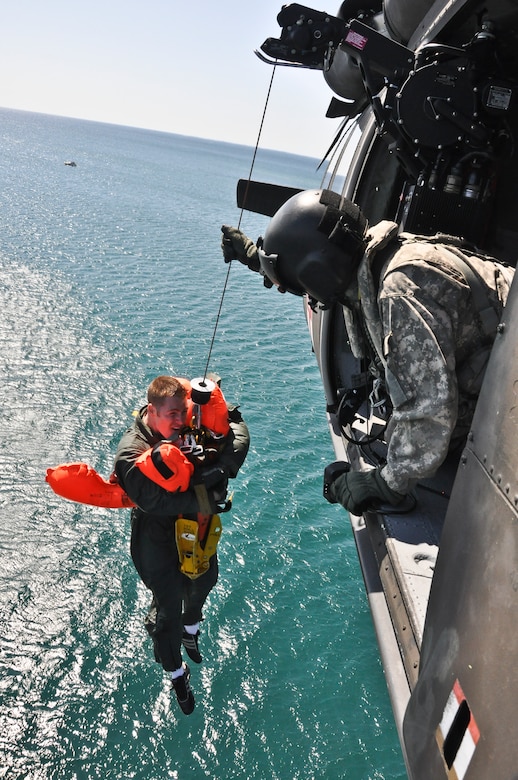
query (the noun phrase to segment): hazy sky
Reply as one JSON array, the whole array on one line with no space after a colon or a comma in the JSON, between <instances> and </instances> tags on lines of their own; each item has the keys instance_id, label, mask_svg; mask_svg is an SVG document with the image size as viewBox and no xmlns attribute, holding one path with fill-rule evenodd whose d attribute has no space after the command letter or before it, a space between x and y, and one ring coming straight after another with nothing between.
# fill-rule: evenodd
<instances>
[{"instance_id":1,"label":"hazy sky","mask_svg":"<svg viewBox=\"0 0 518 780\"><path fill-rule=\"evenodd\" d=\"M271 67L261 62L253 52L268 37L279 37L280 29L276 18L283 4L282 0L199 0L191 3L185 0L6 0L0 11L0 106L148 128L255 146L271 76ZM260 143L261 147L278 149L316 157L323 156L339 124L324 117L332 95L320 71L277 67ZM317 9L336 13L341 3L337 0L336 7L314 4Z\"/></svg>"}]
</instances>

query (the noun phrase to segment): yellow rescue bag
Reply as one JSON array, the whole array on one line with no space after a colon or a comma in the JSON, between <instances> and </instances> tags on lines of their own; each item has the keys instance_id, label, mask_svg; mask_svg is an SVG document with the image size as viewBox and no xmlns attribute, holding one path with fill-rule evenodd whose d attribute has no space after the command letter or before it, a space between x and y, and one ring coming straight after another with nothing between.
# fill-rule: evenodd
<instances>
[{"instance_id":1,"label":"yellow rescue bag","mask_svg":"<svg viewBox=\"0 0 518 780\"><path fill-rule=\"evenodd\" d=\"M207 572L210 565L210 559L215 553L222 530L222 525L219 515L215 514L210 517L208 529L203 541L199 538L200 526L197 520L190 520L180 517L175 521L176 541L180 564L180 571L191 579L195 579Z\"/></svg>"}]
</instances>

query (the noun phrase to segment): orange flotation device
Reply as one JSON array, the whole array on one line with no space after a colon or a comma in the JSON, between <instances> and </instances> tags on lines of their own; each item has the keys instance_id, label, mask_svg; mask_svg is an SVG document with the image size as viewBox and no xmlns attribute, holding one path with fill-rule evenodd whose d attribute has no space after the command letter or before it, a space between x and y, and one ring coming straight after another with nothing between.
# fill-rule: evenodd
<instances>
[{"instance_id":1,"label":"orange flotation device","mask_svg":"<svg viewBox=\"0 0 518 780\"><path fill-rule=\"evenodd\" d=\"M228 409L226 401L222 391L219 385L211 382L211 390L210 397L207 403L200 405L200 424L204 428L211 434L220 437L228 435L230 428L228 417ZM187 419L190 425L194 417L196 405L193 401L191 397L192 388L189 380L181 378L177 378L187 391L187 400L188 404Z\"/></svg>"},{"instance_id":2,"label":"orange flotation device","mask_svg":"<svg viewBox=\"0 0 518 780\"><path fill-rule=\"evenodd\" d=\"M118 483L106 480L92 467L84 462L61 464L46 471L46 481L56 494L70 501L109 508L127 508L136 506ZM151 480L170 492L187 491L195 467L179 448L169 442L161 442L141 454L134 464ZM217 438L227 435L230 430L226 400L218 384L214 383L209 400L198 408L201 425L210 434ZM183 378L177 378L186 390L188 406L187 419L191 425L197 409L191 397L192 386L190 380Z\"/></svg>"},{"instance_id":3,"label":"orange flotation device","mask_svg":"<svg viewBox=\"0 0 518 780\"><path fill-rule=\"evenodd\" d=\"M110 482L101 477L94 468L85 463L66 463L53 468L48 468L46 474L46 481L56 494L68 500L86 504L108 508L127 508L136 506L131 500L119 484Z\"/></svg>"},{"instance_id":4,"label":"orange flotation device","mask_svg":"<svg viewBox=\"0 0 518 780\"><path fill-rule=\"evenodd\" d=\"M183 492L187 490L194 471L194 466L177 446L169 442L164 441L157 444L140 455L134 463L143 474L163 488L171 492Z\"/></svg>"},{"instance_id":5,"label":"orange flotation device","mask_svg":"<svg viewBox=\"0 0 518 780\"><path fill-rule=\"evenodd\" d=\"M70 501L108 508L127 508L136 506L118 483L106 480L92 467L83 462L61 464L52 468L47 468L46 481L57 495ZM148 478L170 492L187 491L195 467L176 446L167 442L161 442L140 455L135 464Z\"/></svg>"},{"instance_id":6,"label":"orange flotation device","mask_svg":"<svg viewBox=\"0 0 518 780\"><path fill-rule=\"evenodd\" d=\"M227 404L221 388L216 384L211 393L210 400L205 404L201 406L201 425L211 433L219 437L228 435L230 429Z\"/></svg>"}]
</instances>

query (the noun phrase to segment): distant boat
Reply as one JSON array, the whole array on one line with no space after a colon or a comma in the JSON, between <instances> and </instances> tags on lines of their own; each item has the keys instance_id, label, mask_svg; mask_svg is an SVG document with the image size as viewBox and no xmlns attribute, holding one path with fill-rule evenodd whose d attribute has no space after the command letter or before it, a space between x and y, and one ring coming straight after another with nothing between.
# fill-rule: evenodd
<instances>
[{"instance_id":1,"label":"distant boat","mask_svg":"<svg viewBox=\"0 0 518 780\"><path fill-rule=\"evenodd\" d=\"M64 165L72 167L77 167L75 161L65 161Z\"/></svg>"}]
</instances>

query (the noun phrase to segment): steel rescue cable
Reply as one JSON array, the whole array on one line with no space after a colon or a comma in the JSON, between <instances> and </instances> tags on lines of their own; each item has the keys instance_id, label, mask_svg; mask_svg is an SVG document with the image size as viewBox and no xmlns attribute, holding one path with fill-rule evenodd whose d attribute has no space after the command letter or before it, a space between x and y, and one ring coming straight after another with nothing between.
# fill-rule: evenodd
<instances>
[{"instance_id":1,"label":"steel rescue cable","mask_svg":"<svg viewBox=\"0 0 518 780\"><path fill-rule=\"evenodd\" d=\"M273 67L270 81L259 129L253 155L242 205L240 212L237 228L240 229L244 209L245 209L248 191L254 167L267 109L271 93L276 67L276 60ZM228 283L232 262L231 260L228 265L226 276L221 296L206 363L201 385L204 387L218 327L224 299Z\"/></svg>"}]
</instances>

